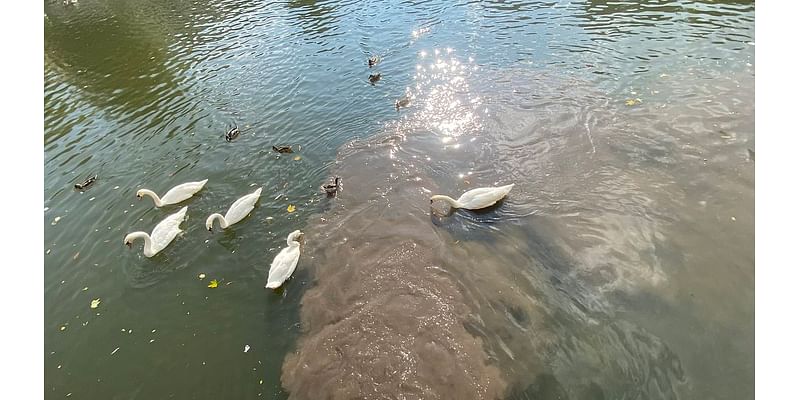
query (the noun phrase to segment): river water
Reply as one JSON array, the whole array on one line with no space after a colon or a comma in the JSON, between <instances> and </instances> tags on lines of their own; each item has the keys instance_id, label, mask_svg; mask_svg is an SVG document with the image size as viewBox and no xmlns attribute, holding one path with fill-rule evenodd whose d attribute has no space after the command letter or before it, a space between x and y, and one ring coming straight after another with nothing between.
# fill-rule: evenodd
<instances>
[{"instance_id":1,"label":"river water","mask_svg":"<svg viewBox=\"0 0 800 400\"><path fill-rule=\"evenodd\" d=\"M754 254L755 72L754 2L687 1L315 2L80 0L77 5L45 2L44 107L45 397L115 399L323 398L560 399L741 399L754 397ZM134 195L142 187L162 193L176 184L208 178L208 185L189 201L185 233L154 258L143 257L140 241L130 251L122 244L125 233L148 230L179 206L158 208ZM457 195L473 187L516 183L507 199L489 210L449 212L443 204L429 204L431 194ZM295 276L277 291L263 289L269 264L295 228L306 233ZM226 231L206 232L203 222L258 186L264 187L260 202L248 218ZM318 188L331 175L342 176L342 191L327 199ZM95 173L98 181L83 193L72 186ZM243 133L230 143L221 137L235 122ZM277 154L271 145L294 145L293 154ZM409 97L409 106L395 110L395 99ZM366 64L372 54L382 58L374 68Z\"/></svg>"}]
</instances>

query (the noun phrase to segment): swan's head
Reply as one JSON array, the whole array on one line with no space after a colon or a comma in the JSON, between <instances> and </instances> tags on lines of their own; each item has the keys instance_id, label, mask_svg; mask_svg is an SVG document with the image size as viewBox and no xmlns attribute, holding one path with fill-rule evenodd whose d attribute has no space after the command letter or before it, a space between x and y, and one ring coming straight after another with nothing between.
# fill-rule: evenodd
<instances>
[{"instance_id":1,"label":"swan's head","mask_svg":"<svg viewBox=\"0 0 800 400\"><path fill-rule=\"evenodd\" d=\"M142 190L138 190L136 194L137 199L140 200L141 200L143 196L143 192Z\"/></svg>"},{"instance_id":2,"label":"swan's head","mask_svg":"<svg viewBox=\"0 0 800 400\"><path fill-rule=\"evenodd\" d=\"M299 230L295 230L288 235L287 239L287 243L290 244L294 241L298 241L305 235Z\"/></svg>"},{"instance_id":3,"label":"swan's head","mask_svg":"<svg viewBox=\"0 0 800 400\"><path fill-rule=\"evenodd\" d=\"M213 233L213 221L215 216L212 213L212 215L208 217L205 224L208 231Z\"/></svg>"},{"instance_id":4,"label":"swan's head","mask_svg":"<svg viewBox=\"0 0 800 400\"><path fill-rule=\"evenodd\" d=\"M129 234L124 238L124 245L126 245L129 249L132 248L133 240L133 239L131 236L133 235Z\"/></svg>"}]
</instances>

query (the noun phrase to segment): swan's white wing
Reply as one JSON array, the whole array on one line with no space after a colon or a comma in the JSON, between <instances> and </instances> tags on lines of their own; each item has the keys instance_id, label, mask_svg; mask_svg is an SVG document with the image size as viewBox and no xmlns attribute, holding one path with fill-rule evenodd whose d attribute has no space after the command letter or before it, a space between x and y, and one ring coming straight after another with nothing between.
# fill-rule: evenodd
<instances>
[{"instance_id":1,"label":"swan's white wing","mask_svg":"<svg viewBox=\"0 0 800 400\"><path fill-rule=\"evenodd\" d=\"M151 235L152 246L155 253L159 252L169 245L181 231L179 226L185 218L187 207L183 207L180 211L170 215L156 225Z\"/></svg>"},{"instance_id":2,"label":"swan's white wing","mask_svg":"<svg viewBox=\"0 0 800 400\"><path fill-rule=\"evenodd\" d=\"M255 203L259 200L260 192L257 194L255 193L244 196L236 200L230 207L225 216L226 221L231 225L240 221L246 217L254 208Z\"/></svg>"},{"instance_id":3,"label":"swan's white wing","mask_svg":"<svg viewBox=\"0 0 800 400\"><path fill-rule=\"evenodd\" d=\"M272 263L270 268L267 283L267 287L276 288L283 284L293 273L299 260L300 250L300 246L291 246L283 249L281 251L275 258Z\"/></svg>"},{"instance_id":4,"label":"swan's white wing","mask_svg":"<svg viewBox=\"0 0 800 400\"><path fill-rule=\"evenodd\" d=\"M190 198L197 192L203 188L208 179L196 182L189 182L178 185L169 190L161 199L164 204L173 204L181 202Z\"/></svg>"}]
</instances>

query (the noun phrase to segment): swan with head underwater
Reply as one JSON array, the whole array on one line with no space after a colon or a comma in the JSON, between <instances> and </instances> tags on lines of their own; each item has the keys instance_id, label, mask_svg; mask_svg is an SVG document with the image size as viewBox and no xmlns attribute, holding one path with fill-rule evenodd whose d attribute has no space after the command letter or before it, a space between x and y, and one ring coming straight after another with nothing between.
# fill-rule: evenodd
<instances>
[{"instance_id":1,"label":"swan with head underwater","mask_svg":"<svg viewBox=\"0 0 800 400\"><path fill-rule=\"evenodd\" d=\"M158 253L169 245L175 238L179 234L184 231L180 229L180 225L185 219L188 207L184 206L181 210L168 216L156 225L151 234L139 231L128 234L124 239L124 244L131 248L134 240L141 238L144 240L144 255L149 258Z\"/></svg>"},{"instance_id":2,"label":"swan with head underwater","mask_svg":"<svg viewBox=\"0 0 800 400\"><path fill-rule=\"evenodd\" d=\"M156 207L161 207L165 205L176 204L191 198L194 194L200 191L208 181L208 179L195 182L189 182L178 185L169 190L163 197L159 197L156 193L148 189L141 189L137 191L136 196L140 200L145 196L151 197L154 201Z\"/></svg>"},{"instance_id":3,"label":"swan with head underwater","mask_svg":"<svg viewBox=\"0 0 800 400\"><path fill-rule=\"evenodd\" d=\"M257 190L238 199L232 204L224 216L218 213L214 213L207 218L206 227L210 233L213 231L213 223L215 219L220 220L220 226L223 230L244 219L254 208L255 204L259 199L263 188L258 188Z\"/></svg>"},{"instance_id":4,"label":"swan with head underwater","mask_svg":"<svg viewBox=\"0 0 800 400\"><path fill-rule=\"evenodd\" d=\"M453 208L460 208L473 210L477 210L489 207L493 205L506 196L513 188L514 184L504 185L506 186L494 187L483 187L470 190L462 194L457 200L445 195L435 195L430 198L431 204L436 200L442 200L446 202Z\"/></svg>"},{"instance_id":5,"label":"swan with head underwater","mask_svg":"<svg viewBox=\"0 0 800 400\"><path fill-rule=\"evenodd\" d=\"M299 259L300 251L300 244L298 240L303 234L300 230L295 230L288 235L287 240L288 247L281 250L277 256L273 260L268 275L267 282L265 288L277 289L290 277L296 268Z\"/></svg>"}]
</instances>

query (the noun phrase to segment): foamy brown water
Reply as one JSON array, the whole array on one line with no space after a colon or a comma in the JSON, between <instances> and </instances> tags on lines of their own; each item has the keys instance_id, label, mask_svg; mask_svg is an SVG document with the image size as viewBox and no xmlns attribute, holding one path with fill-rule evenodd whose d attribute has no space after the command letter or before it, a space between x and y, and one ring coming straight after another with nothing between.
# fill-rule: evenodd
<instances>
[{"instance_id":1,"label":"foamy brown water","mask_svg":"<svg viewBox=\"0 0 800 400\"><path fill-rule=\"evenodd\" d=\"M446 81L435 76L442 65L434 62L428 71L418 69L418 78L427 80L414 94L417 105L386 128L390 133L344 147L332 172L344 178L344 191L327 206L331 208L309 220L308 257L315 283L302 299L303 338L284 364L282 382L293 398L585 398L612 397L677 398L703 385L688 378L683 363L696 364L693 356L684 354L684 360L659 335L663 333L625 303L640 296L652 297L679 320L686 311L661 296L672 290L677 258L701 251L672 237L703 215L679 216L691 206L678 181L686 178L670 167L687 161L692 155L674 151L664 154L653 148L672 145L655 130L631 133L631 125L644 123L587 83L576 79L563 80L547 74L530 77L531 87L480 93L469 86L471 71L450 75ZM459 211L445 217L441 204L428 205L431 193L457 194L472 187L517 183L509 197L498 206L481 212ZM516 74L498 75L494 86L510 85ZM530 106L539 112L524 112Z\"/></svg>"}]
</instances>

